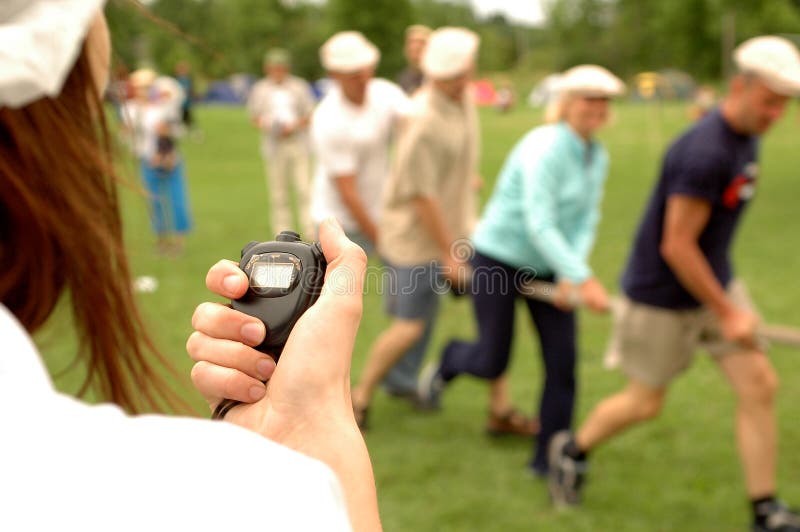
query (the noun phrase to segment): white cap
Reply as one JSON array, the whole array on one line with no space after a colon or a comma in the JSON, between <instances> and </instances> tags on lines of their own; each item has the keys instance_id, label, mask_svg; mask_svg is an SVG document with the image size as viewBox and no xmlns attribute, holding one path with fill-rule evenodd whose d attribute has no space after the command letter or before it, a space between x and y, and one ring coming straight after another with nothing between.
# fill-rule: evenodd
<instances>
[{"instance_id":1,"label":"white cap","mask_svg":"<svg viewBox=\"0 0 800 532\"><path fill-rule=\"evenodd\" d=\"M421 68L426 77L433 79L451 79L465 72L474 64L480 40L477 34L465 28L451 27L443 27L434 31L429 38L421 60Z\"/></svg>"},{"instance_id":2,"label":"white cap","mask_svg":"<svg viewBox=\"0 0 800 532\"><path fill-rule=\"evenodd\" d=\"M774 36L761 36L747 40L736 48L733 55L734 61L741 72L754 74L761 78L768 87L777 93L790 96L800 93L800 54L795 46L786 39Z\"/></svg>"},{"instance_id":3,"label":"white cap","mask_svg":"<svg viewBox=\"0 0 800 532\"><path fill-rule=\"evenodd\" d=\"M625 85L621 80L605 68L595 65L579 65L565 71L558 83L557 88L560 93L565 93L578 94L586 96L611 97L622 95L626 90Z\"/></svg>"},{"instance_id":4,"label":"white cap","mask_svg":"<svg viewBox=\"0 0 800 532\"><path fill-rule=\"evenodd\" d=\"M333 72L353 72L367 68L374 67L380 59L380 51L359 32L353 31L338 32L328 39L320 49L320 57L323 67L327 70Z\"/></svg>"},{"instance_id":5,"label":"white cap","mask_svg":"<svg viewBox=\"0 0 800 532\"><path fill-rule=\"evenodd\" d=\"M93 21L104 5L105 0L1 0L0 5L0 107L21 107L43 97L53 97L58 95L77 58L83 42Z\"/></svg>"}]
</instances>

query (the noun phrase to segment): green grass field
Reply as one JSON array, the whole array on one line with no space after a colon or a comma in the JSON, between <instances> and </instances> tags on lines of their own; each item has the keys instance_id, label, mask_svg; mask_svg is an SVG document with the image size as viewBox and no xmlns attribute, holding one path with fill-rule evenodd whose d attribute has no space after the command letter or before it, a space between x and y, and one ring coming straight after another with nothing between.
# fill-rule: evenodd
<instances>
[{"instance_id":1,"label":"green grass field","mask_svg":"<svg viewBox=\"0 0 800 532\"><path fill-rule=\"evenodd\" d=\"M733 437L733 396L713 364L701 355L689 373L676 382L661 418L612 441L593 455L591 476L582 509L560 514L549 507L545 484L529 475L524 467L531 454L531 442L488 439L483 433L487 404L486 386L477 380L461 379L448 390L441 414L418 414L407 404L378 394L371 412L371 428L366 438L374 465L384 526L389 531L514 531L518 530L709 531L744 530L750 516ZM187 383L190 363L184 349L194 306L211 297L203 285L207 268L222 257L236 259L244 242L270 239L267 193L255 134L241 109L202 108L197 111L206 140L200 144L185 140L183 147L188 169L189 191L196 225L183 258L169 259L156 256L142 195L127 190L124 195L127 242L135 275L154 275L161 283L157 292L140 296L142 308L158 342L187 377L184 385L188 399L203 413L206 407ZM800 190L800 153L797 149L797 116L794 108L763 144L762 176L757 199L746 217L734 252L739 271L768 320L800 326L800 293L794 273L800 269L797 206ZM618 105L614 123L600 134L612 158L599 237L592 261L599 278L614 289L666 143L689 123L683 106ZM800 505L800 388L800 352L776 347L771 354L783 382L778 404L781 434L780 491L789 502ZM580 334L579 397L576 415L578 423L597 401L623 384L620 374L602 369L601 360L609 329L608 318L582 315ZM506 153L524 132L540 122L540 113L522 108L504 116L484 111L482 172L486 183L482 196L485 201ZM511 375L514 401L527 412L533 412L541 388L542 372L537 344L526 313L518 312ZM433 359L450 336L472 337L475 331L469 301L447 298L427 357ZM365 311L354 356L354 380L364 361L368 347L387 322L373 285L365 299ZM64 370L73 355L73 345L60 339L69 333L62 310L39 339L52 370ZM57 381L60 388L73 391L78 376L69 372Z\"/></svg>"}]
</instances>

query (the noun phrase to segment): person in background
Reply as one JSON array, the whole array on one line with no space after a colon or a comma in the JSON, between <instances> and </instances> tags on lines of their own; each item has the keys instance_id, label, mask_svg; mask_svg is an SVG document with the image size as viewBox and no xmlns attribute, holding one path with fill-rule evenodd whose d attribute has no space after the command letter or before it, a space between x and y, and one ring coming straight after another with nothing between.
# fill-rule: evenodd
<instances>
[{"instance_id":1,"label":"person in background","mask_svg":"<svg viewBox=\"0 0 800 532\"><path fill-rule=\"evenodd\" d=\"M503 79L498 85L498 88L496 94L495 107L499 113L503 114L509 112L516 104L516 95L511 81L507 79Z\"/></svg>"},{"instance_id":2,"label":"person in background","mask_svg":"<svg viewBox=\"0 0 800 532\"><path fill-rule=\"evenodd\" d=\"M410 96L414 94L422 85L424 80L424 75L420 63L428 40L432 31L429 27L417 24L408 27L405 32L405 37L404 54L408 65L400 73L397 78L398 85Z\"/></svg>"},{"instance_id":3,"label":"person in background","mask_svg":"<svg viewBox=\"0 0 800 532\"><path fill-rule=\"evenodd\" d=\"M130 81L136 96L124 105L122 113L126 125L132 136L133 150L139 160L142 177L149 195L151 222L157 237L157 251L168 256L182 253L185 243L185 237L192 225L186 187L185 166L176 149L174 129L180 118L180 105L184 97L181 87L173 78L159 77L151 69L140 69L131 74Z\"/></svg>"},{"instance_id":4,"label":"person in background","mask_svg":"<svg viewBox=\"0 0 800 532\"><path fill-rule=\"evenodd\" d=\"M699 86L694 95L689 113L690 118L694 121L701 119L714 110L717 104L717 97L715 89L709 85Z\"/></svg>"},{"instance_id":5,"label":"person in background","mask_svg":"<svg viewBox=\"0 0 800 532\"><path fill-rule=\"evenodd\" d=\"M428 82L414 94L405 126L398 141L397 152L383 198L383 211L379 226L379 254L385 264L389 285L384 286L386 309L392 318L391 324L374 342L358 383L353 390L353 405L356 419L362 429L366 428L367 410L376 386L398 362L406 362L409 367L395 377L404 378L409 395L414 395L417 375L438 313L440 278L445 278L458 288L465 283L466 265L453 256L453 245L467 238L473 220L472 183L477 173L479 130L476 108L468 94L480 38L468 29L444 27L433 32L421 60L421 66Z\"/></svg>"},{"instance_id":6,"label":"person in background","mask_svg":"<svg viewBox=\"0 0 800 532\"><path fill-rule=\"evenodd\" d=\"M181 112L180 121L183 130L192 134L199 131L196 126L195 116L193 112L194 101L196 97L194 79L191 69L190 63L186 61L182 61L175 64L174 74L174 78L182 88L184 97L181 103Z\"/></svg>"},{"instance_id":7,"label":"person in background","mask_svg":"<svg viewBox=\"0 0 800 532\"><path fill-rule=\"evenodd\" d=\"M611 97L624 93L624 84L606 69L593 65L580 65L566 71L560 82L559 97L549 117L553 123L533 129L513 148L502 169L496 186L473 236L475 249L471 293L478 323L478 340L472 342L453 340L446 345L439 362L426 368L420 380L420 392L424 400L437 403L447 386L464 373L490 381L502 376L507 368L512 345L515 307L525 282L534 278L559 283L554 305L526 298L525 302L538 333L544 365L544 385L539 405L540 429L534 442L535 452L529 466L537 476L546 476L548 467L547 450L551 436L571 425L576 390L577 326L576 315L567 296L574 286L590 310L604 312L609 306L607 293L590 268L589 259L600 217L600 203L609 164L607 152L595 137L596 132L607 123ZM499 413L508 408L508 400L492 393L490 411Z\"/></svg>"},{"instance_id":8,"label":"person in background","mask_svg":"<svg viewBox=\"0 0 800 532\"><path fill-rule=\"evenodd\" d=\"M307 131L315 102L310 85L304 80L291 74L290 55L285 49L273 48L266 53L264 59L264 78L255 84L248 98L247 109L253 124L261 131L261 153L264 161L270 200L272 231L275 235L281 231L293 228L289 187L293 186L297 198L301 232L309 239L315 234L310 215L310 155Z\"/></svg>"},{"instance_id":9,"label":"person in background","mask_svg":"<svg viewBox=\"0 0 800 532\"><path fill-rule=\"evenodd\" d=\"M224 422L139 413L184 405L165 377L169 359L156 350L137 309L125 251L115 168L102 97L109 75L110 42L101 0L4 0L0 5L0 42L7 44L0 59L0 231L0 398L5 405L24 403L24 408L6 408L0 440L0 491L3 495L0 530L71 530L102 531L110 528L212 531L234 529L380 531L375 486L366 446L353 420L348 388L350 356L361 312L361 286L366 258L333 221L324 224L319 233L330 272L320 298L295 326L278 370L267 356L253 351L253 364L268 362L260 378L271 378L268 391L260 381L261 401L232 409ZM65 299L71 309L84 385L109 404L91 405L56 390L32 339ZM196 312L195 325L218 336L231 331L266 332L243 315L203 312L215 306L207 303ZM248 280L233 263L221 263L210 270L209 286L225 297L245 292ZM189 347L208 345L218 355L235 343L208 341L197 333ZM208 374L200 363L193 372L200 385ZM325 357L307 357L310 352L325 352ZM204 390L212 404L214 390Z\"/></svg>"},{"instance_id":10,"label":"person in background","mask_svg":"<svg viewBox=\"0 0 800 532\"><path fill-rule=\"evenodd\" d=\"M317 160L312 197L312 219L315 224L334 215L341 223L349 237L369 253L373 251L378 238L378 226L384 184L389 172L390 150L393 137L408 106L408 99L398 86L386 80L372 77L380 56L379 50L359 32L347 31L335 34L324 43L320 50L321 63L334 83L313 113L311 127L312 147Z\"/></svg>"},{"instance_id":11,"label":"person in background","mask_svg":"<svg viewBox=\"0 0 800 532\"><path fill-rule=\"evenodd\" d=\"M667 151L660 174L638 230L622 280L623 306L616 314L612 342L628 381L624 389L600 402L574 435L565 431L553 437L550 453L550 492L557 505L578 505L588 464L586 456L604 442L627 429L659 415L671 383L688 368L700 341L710 342L709 351L737 397L736 436L748 496L752 500L753 531L800 532L800 517L776 498L777 431L774 401L779 383L774 368L756 338L758 319L753 303L734 276L729 252L738 223L755 193L759 172L757 160L758 140L782 114L790 98L800 93L800 53L790 41L772 36L749 39L733 52L739 72L730 80L728 92L721 105L679 137Z\"/></svg>"}]
</instances>

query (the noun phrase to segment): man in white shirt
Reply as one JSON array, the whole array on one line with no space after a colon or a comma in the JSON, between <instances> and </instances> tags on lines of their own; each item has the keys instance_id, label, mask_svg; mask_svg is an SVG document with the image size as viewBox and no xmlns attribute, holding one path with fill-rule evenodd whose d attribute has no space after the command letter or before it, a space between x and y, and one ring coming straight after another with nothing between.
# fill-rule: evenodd
<instances>
[{"instance_id":1,"label":"man in white shirt","mask_svg":"<svg viewBox=\"0 0 800 532\"><path fill-rule=\"evenodd\" d=\"M290 74L290 58L287 51L275 48L266 53L264 63L265 78L254 85L247 103L248 112L253 123L262 132L261 151L264 159L271 206L272 231L276 233L283 230L294 228L289 200L290 183L294 185L298 203L301 231L310 239L315 232L309 214L310 198L310 157L307 130L315 100L309 84L304 80Z\"/></svg>"},{"instance_id":2,"label":"man in white shirt","mask_svg":"<svg viewBox=\"0 0 800 532\"><path fill-rule=\"evenodd\" d=\"M390 147L393 134L398 122L408 105L407 97L398 86L386 80L372 78L381 53L361 33L349 31L336 34L323 45L320 51L321 62L335 84L313 112L311 128L312 143L317 162L312 199L312 219L316 225L328 217L335 215L351 239L370 252L377 241L377 230L383 186L389 171Z\"/></svg>"}]
</instances>

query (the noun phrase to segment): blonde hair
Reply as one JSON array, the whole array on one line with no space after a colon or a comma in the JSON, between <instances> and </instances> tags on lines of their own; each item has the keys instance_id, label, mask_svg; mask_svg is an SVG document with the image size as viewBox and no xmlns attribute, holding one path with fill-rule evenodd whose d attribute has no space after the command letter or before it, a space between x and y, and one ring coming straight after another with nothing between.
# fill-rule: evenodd
<instances>
[{"instance_id":1,"label":"blonde hair","mask_svg":"<svg viewBox=\"0 0 800 532\"><path fill-rule=\"evenodd\" d=\"M544 118L544 122L548 124L554 124L566 120L567 113L570 106L574 101L583 96L579 93L567 91L558 94L555 98L550 101L545 109ZM616 116L612 108L609 108L608 115L605 125L611 124L615 121Z\"/></svg>"},{"instance_id":2,"label":"blonde hair","mask_svg":"<svg viewBox=\"0 0 800 532\"><path fill-rule=\"evenodd\" d=\"M575 94L568 92L562 92L550 101L545 109L544 118L544 122L550 124L557 123L565 119L568 107L575 100Z\"/></svg>"}]
</instances>

